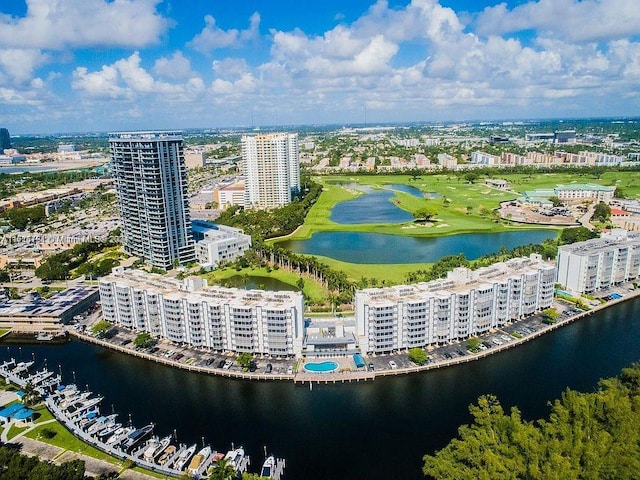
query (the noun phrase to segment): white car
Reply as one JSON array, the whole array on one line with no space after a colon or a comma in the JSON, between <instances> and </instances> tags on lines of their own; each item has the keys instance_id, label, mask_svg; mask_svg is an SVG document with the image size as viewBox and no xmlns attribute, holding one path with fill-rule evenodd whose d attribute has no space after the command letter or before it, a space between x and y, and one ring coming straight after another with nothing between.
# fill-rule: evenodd
<instances>
[{"instance_id":1,"label":"white car","mask_svg":"<svg viewBox=\"0 0 640 480\"><path fill-rule=\"evenodd\" d=\"M497 345L502 345L503 342L497 339L498 338L494 338L493 337L492 342Z\"/></svg>"},{"instance_id":2,"label":"white car","mask_svg":"<svg viewBox=\"0 0 640 480\"><path fill-rule=\"evenodd\" d=\"M390 368L393 369L397 369L398 367L395 361L392 360L388 362Z\"/></svg>"},{"instance_id":3,"label":"white car","mask_svg":"<svg viewBox=\"0 0 640 480\"><path fill-rule=\"evenodd\" d=\"M226 360L224 364L223 369L230 369L233 364L233 361L229 360Z\"/></svg>"},{"instance_id":4,"label":"white car","mask_svg":"<svg viewBox=\"0 0 640 480\"><path fill-rule=\"evenodd\" d=\"M289 366L287 369L287 373L288 375L292 375L293 373L293 366Z\"/></svg>"},{"instance_id":5,"label":"white car","mask_svg":"<svg viewBox=\"0 0 640 480\"><path fill-rule=\"evenodd\" d=\"M509 342L511 339L508 335L504 334L506 335L501 335L501 339L505 341L505 342Z\"/></svg>"}]
</instances>

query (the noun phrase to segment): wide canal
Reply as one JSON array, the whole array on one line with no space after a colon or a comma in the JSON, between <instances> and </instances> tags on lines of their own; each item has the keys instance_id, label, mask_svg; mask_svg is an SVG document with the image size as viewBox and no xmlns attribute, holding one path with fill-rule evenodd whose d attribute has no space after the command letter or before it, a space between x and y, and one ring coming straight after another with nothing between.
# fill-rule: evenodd
<instances>
[{"instance_id":1,"label":"wide canal","mask_svg":"<svg viewBox=\"0 0 640 480\"><path fill-rule=\"evenodd\" d=\"M456 433L458 426L469 421L467 406L484 393L497 394L505 407L517 405L528 420L548 414L547 402L558 397L567 386L584 391L592 391L600 378L617 374L623 367L640 358L640 298L607 309L514 349L469 364L407 376L378 379L369 383L314 386L313 390L290 383L263 383L225 379L180 371L75 341L63 346L0 347L0 360L11 355L28 359L34 355L39 366L45 361L54 370L60 365L68 382L75 376L76 382L104 395L103 412L117 411L127 420L129 413L137 426L155 421L158 435L176 431L180 442L207 442L219 450L242 444L253 459L253 471L262 460L263 447L287 459L286 477L292 480L389 479L421 479L421 456L443 447Z\"/></svg>"}]
</instances>

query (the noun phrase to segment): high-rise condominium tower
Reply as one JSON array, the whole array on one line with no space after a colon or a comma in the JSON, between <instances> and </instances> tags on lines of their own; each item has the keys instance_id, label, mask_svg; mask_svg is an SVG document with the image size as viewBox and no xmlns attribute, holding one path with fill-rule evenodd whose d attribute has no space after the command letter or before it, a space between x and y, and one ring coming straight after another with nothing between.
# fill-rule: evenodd
<instances>
[{"instance_id":1,"label":"high-rise condominium tower","mask_svg":"<svg viewBox=\"0 0 640 480\"><path fill-rule=\"evenodd\" d=\"M165 269L171 268L175 263L184 264L195 260L195 255L187 193L187 181L183 150L183 139L180 132L133 132L111 134L109 144L122 224L123 242L125 251L144 260L154 266Z\"/></svg>"},{"instance_id":2,"label":"high-rise condominium tower","mask_svg":"<svg viewBox=\"0 0 640 480\"><path fill-rule=\"evenodd\" d=\"M2 152L2 150L11 148L11 140L9 132L6 128L0 128L0 155Z\"/></svg>"},{"instance_id":3,"label":"high-rise condominium tower","mask_svg":"<svg viewBox=\"0 0 640 480\"><path fill-rule=\"evenodd\" d=\"M278 133L257 135L242 137L242 158L245 181L245 206L266 209L283 206L289 203L294 195L300 192L300 169L298 139L298 134Z\"/></svg>"}]
</instances>

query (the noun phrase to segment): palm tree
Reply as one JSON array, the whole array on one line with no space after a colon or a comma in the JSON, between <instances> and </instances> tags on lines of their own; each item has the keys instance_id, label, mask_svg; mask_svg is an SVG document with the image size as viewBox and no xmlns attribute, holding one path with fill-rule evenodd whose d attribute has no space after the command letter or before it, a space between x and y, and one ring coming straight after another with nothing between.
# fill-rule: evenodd
<instances>
[{"instance_id":1,"label":"palm tree","mask_svg":"<svg viewBox=\"0 0 640 480\"><path fill-rule=\"evenodd\" d=\"M223 458L217 462L215 466L210 467L208 471L210 480L233 480L236 476L236 471L227 458Z\"/></svg>"},{"instance_id":2,"label":"palm tree","mask_svg":"<svg viewBox=\"0 0 640 480\"><path fill-rule=\"evenodd\" d=\"M35 387L31 382L27 382L27 383L23 389L23 402L26 407L31 407L37 404L40 400L40 396L39 392L35 388Z\"/></svg>"}]
</instances>

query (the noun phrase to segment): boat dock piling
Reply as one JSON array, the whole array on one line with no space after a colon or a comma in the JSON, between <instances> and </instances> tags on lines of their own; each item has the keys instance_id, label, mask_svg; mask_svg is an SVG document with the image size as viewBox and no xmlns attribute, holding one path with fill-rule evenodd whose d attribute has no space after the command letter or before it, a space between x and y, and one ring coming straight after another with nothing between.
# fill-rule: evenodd
<instances>
[{"instance_id":1,"label":"boat dock piling","mask_svg":"<svg viewBox=\"0 0 640 480\"><path fill-rule=\"evenodd\" d=\"M60 392L52 392L57 386L62 384L61 375L56 375L46 368L29 375L24 374L33 365L34 361L16 363L13 358L0 364L0 374L6 381L23 388L29 383L33 384L36 390L42 395L45 405L55 418L78 438L116 458L123 460L130 459L137 465L150 471L177 477L181 476L184 472L174 468L174 464L187 449L187 445L180 444L172 456L161 465L152 461L146 460L143 455L147 446L146 442L129 453L115 445L106 444L107 439L98 437L97 432L91 433L87 432L84 418L90 413L99 415L99 404L103 399L102 395L91 397L91 392L81 392L73 385L67 387ZM204 478L209 468L214 467L220 455L218 451L212 450L210 454L204 459L195 474L199 478ZM238 462L236 469L239 475L247 472L251 462L249 456L245 455ZM279 479L284 471L285 459L277 459L272 478Z\"/></svg>"},{"instance_id":2,"label":"boat dock piling","mask_svg":"<svg viewBox=\"0 0 640 480\"><path fill-rule=\"evenodd\" d=\"M275 464L274 469L272 474L272 478L275 480L280 480L284 473L284 468L285 470L286 463L285 459L280 458L276 458L275 460Z\"/></svg>"}]
</instances>

